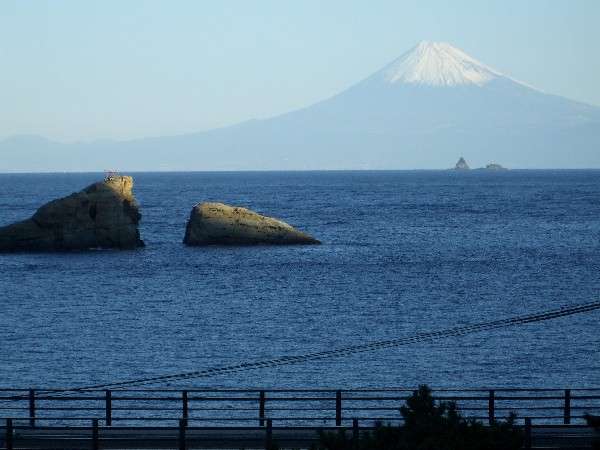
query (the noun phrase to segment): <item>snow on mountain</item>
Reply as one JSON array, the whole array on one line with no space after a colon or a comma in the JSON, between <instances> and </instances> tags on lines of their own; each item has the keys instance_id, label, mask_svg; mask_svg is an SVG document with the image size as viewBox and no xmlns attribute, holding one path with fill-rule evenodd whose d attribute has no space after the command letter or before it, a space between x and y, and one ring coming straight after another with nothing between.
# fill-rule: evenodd
<instances>
[{"instance_id":1,"label":"snow on mountain","mask_svg":"<svg viewBox=\"0 0 600 450\"><path fill-rule=\"evenodd\" d=\"M449 86L473 84L481 86L496 78L503 76L501 73L487 66L447 43L439 42L422 41L418 45L395 60L377 74L387 83L410 83L437 86Z\"/></svg>"}]
</instances>

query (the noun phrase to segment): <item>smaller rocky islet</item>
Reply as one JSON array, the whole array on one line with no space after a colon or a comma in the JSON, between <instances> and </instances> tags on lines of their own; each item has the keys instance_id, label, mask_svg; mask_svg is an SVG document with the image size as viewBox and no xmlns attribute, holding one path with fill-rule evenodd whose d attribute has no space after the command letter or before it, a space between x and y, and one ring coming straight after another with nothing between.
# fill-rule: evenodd
<instances>
[{"instance_id":1,"label":"smaller rocky islet","mask_svg":"<svg viewBox=\"0 0 600 450\"><path fill-rule=\"evenodd\" d=\"M196 205L192 210L186 229L184 243L189 246L222 245L254 245L258 244L281 245L301 245L320 244L320 241L282 221L271 217L261 215L246 208L219 203L205 202Z\"/></svg>"},{"instance_id":2,"label":"smaller rocky islet","mask_svg":"<svg viewBox=\"0 0 600 450\"><path fill-rule=\"evenodd\" d=\"M488 163L484 169L484 170L499 171L509 170L507 168L502 166L502 165L495 163L490 163L489 165Z\"/></svg>"},{"instance_id":3,"label":"smaller rocky islet","mask_svg":"<svg viewBox=\"0 0 600 450\"><path fill-rule=\"evenodd\" d=\"M133 194L133 178L129 176L111 175L104 179L66 197L54 200L40 207L31 218L0 228L0 252L23 252L66 251L100 249L133 249L143 247L145 243L140 239L139 224L141 217L138 204ZM200 203L193 208L186 229L184 244L191 246L214 245L279 245L320 244L318 240L280 220L259 214L246 208L226 205L221 203Z\"/></svg>"}]
</instances>

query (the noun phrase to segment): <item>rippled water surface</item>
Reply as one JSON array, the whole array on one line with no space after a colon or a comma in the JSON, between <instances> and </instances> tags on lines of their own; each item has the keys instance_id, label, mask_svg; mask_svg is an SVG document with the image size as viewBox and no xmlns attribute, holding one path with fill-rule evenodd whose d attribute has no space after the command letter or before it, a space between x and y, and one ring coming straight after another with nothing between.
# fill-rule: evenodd
<instances>
[{"instance_id":1,"label":"rippled water surface","mask_svg":"<svg viewBox=\"0 0 600 450\"><path fill-rule=\"evenodd\" d=\"M142 209L141 235L148 247L134 251L95 251L64 254L0 254L0 385L16 387L77 385L180 372L233 363L329 349L369 341L387 339L599 299L600 287L600 171L529 171L453 173L439 172L135 173L135 192ZM525 386L568 387L600 385L600 312L537 324L287 367L252 371L194 381L188 384L208 386L314 387L411 386L425 382L438 386ZM206 199L240 205L283 219L323 240L324 245L301 247L227 247L187 248L181 243L187 218L193 204ZM44 202L74 192L101 178L101 174L42 174L34 175L0 175L0 225L27 218Z\"/></svg>"}]
</instances>

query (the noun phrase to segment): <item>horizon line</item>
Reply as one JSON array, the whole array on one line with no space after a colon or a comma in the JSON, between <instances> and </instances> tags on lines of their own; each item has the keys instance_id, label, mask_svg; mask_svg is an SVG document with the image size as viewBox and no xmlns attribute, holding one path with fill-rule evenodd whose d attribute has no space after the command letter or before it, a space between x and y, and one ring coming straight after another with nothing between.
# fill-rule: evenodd
<instances>
[{"instance_id":1,"label":"horizon line","mask_svg":"<svg viewBox=\"0 0 600 450\"><path fill-rule=\"evenodd\" d=\"M484 167L477 167L469 169L456 169L451 167L449 168L425 169L331 169L248 169L186 170L170 169L172 170L125 170L115 172L119 175L125 175L129 173L136 174L165 174L170 173L174 174L187 173L291 173L330 172L447 172L464 174L473 172L480 173L499 173L532 171L600 171L600 167L570 168L555 168L549 167L543 168L505 168L500 170L488 169ZM79 171L0 171L0 175L65 175L88 174L104 174L106 170L92 171L85 170Z\"/></svg>"}]
</instances>

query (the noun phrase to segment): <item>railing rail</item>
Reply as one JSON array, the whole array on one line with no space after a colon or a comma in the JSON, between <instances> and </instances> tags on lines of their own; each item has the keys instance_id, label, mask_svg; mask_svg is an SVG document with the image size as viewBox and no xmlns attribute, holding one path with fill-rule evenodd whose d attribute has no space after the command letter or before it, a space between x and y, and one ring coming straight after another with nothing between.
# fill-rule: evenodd
<instances>
[{"instance_id":1,"label":"railing rail","mask_svg":"<svg viewBox=\"0 0 600 450\"><path fill-rule=\"evenodd\" d=\"M93 419L105 427L149 424L171 426L179 426L181 420L184 426L217 426L221 424L264 427L269 419L278 426L353 426L353 421L358 420L365 425L380 422L397 423L401 421L399 410L413 391L407 388L357 389L224 389L188 388L184 390L166 389L139 389L68 392L56 389L15 389L1 388L0 393L0 419L11 419L15 425L35 427L39 425L89 425ZM447 401L454 401L465 416L491 423L504 418L512 411L522 418L527 417L544 424L583 424L584 413L600 414L600 388L559 389L498 388L494 389L441 389L432 391L435 399Z\"/></svg>"}]
</instances>

